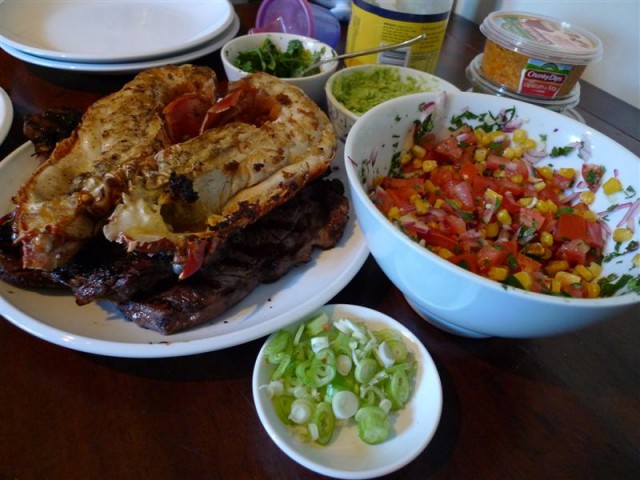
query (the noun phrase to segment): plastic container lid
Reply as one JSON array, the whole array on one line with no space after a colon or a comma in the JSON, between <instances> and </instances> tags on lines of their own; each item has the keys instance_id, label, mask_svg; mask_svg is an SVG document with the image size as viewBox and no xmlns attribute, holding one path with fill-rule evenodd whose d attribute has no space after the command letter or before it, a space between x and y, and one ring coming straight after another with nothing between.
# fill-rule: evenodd
<instances>
[{"instance_id":1,"label":"plastic container lid","mask_svg":"<svg viewBox=\"0 0 640 480\"><path fill-rule=\"evenodd\" d=\"M498 11L490 14L486 17L480 26L480 30L488 39L509 50L516 51L525 55L554 62L576 65L584 65L599 61L603 54L603 48L601 40L593 34L583 29L553 18L525 12Z\"/></svg>"},{"instance_id":2,"label":"plastic container lid","mask_svg":"<svg viewBox=\"0 0 640 480\"><path fill-rule=\"evenodd\" d=\"M466 76L471 83L475 91L523 101L546 108L559 113L577 106L580 100L580 85L578 81L567 96L561 97L549 98L526 95L516 93L486 78L483 74L482 67L482 54L478 54L470 63L465 70Z\"/></svg>"},{"instance_id":3,"label":"plastic container lid","mask_svg":"<svg viewBox=\"0 0 640 480\"><path fill-rule=\"evenodd\" d=\"M265 32L277 32L297 34L315 38L333 47L337 45L340 39L340 24L337 18L327 9L318 5L311 4L306 0L263 0L259 8L256 19L256 25L248 33Z\"/></svg>"}]
</instances>

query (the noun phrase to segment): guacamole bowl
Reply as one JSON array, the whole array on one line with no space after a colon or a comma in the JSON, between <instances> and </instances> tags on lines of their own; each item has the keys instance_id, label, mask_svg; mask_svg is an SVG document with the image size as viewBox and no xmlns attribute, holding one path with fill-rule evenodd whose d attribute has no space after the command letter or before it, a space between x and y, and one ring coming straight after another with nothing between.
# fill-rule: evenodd
<instances>
[{"instance_id":1,"label":"guacamole bowl","mask_svg":"<svg viewBox=\"0 0 640 480\"><path fill-rule=\"evenodd\" d=\"M345 140L352 126L361 115L373 107L387 100L408 94L422 92L437 92L441 91L456 92L460 90L450 83L434 75L410 68L398 66L377 65L360 65L346 68L339 70L330 76L324 88L326 98L329 117L339 138Z\"/></svg>"},{"instance_id":2,"label":"guacamole bowl","mask_svg":"<svg viewBox=\"0 0 640 480\"><path fill-rule=\"evenodd\" d=\"M411 306L425 320L444 331L467 337L531 338L566 333L600 322L631 316L640 319L640 158L593 128L553 111L517 100L471 92L414 94L390 100L369 110L353 125L345 144L345 166L355 213L372 256ZM473 137L498 122L501 128L490 130L515 143L516 130L524 130L535 143L518 161L508 160L495 168L479 169L464 156L457 165L453 159L454 148L480 145ZM451 149L417 164L403 161L405 153L431 135ZM502 279L492 274L491 252L502 256ZM572 181L552 200L550 186L566 180L572 171ZM428 205L415 201L420 179L429 195ZM604 169L599 188L590 189L595 165ZM517 189L528 187L536 191L522 204L515 196ZM548 261L562 256L568 264L552 273ZM471 134L464 134L451 125L460 120L472 124ZM426 171L424 162L435 162L441 179ZM581 290L582 298L574 297L569 289L592 285L595 291ZM589 279L578 265L602 268ZM597 249L602 253L585 262L577 261L578 248L586 260ZM583 229L567 230L565 220L574 220ZM523 249L534 242L545 248L537 252ZM397 210L385 209L385 192ZM472 191L465 202L465 183ZM488 224L495 224L496 231L491 233ZM609 188L616 179L619 189ZM541 222L525 222L535 216ZM403 173L414 167L413 176ZM395 197L408 200L403 206ZM629 235L618 238L621 229ZM473 247L490 248L479 252ZM405 196L399 195L404 184Z\"/></svg>"}]
</instances>

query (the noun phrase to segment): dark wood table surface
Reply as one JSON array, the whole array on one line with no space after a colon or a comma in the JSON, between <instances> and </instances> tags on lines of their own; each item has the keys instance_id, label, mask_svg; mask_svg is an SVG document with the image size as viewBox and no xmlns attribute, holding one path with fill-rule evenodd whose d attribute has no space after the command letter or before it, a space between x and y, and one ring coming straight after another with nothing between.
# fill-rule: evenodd
<instances>
[{"instance_id":1,"label":"dark wood table surface","mask_svg":"<svg viewBox=\"0 0 640 480\"><path fill-rule=\"evenodd\" d=\"M125 359L83 353L42 341L3 319L0 323L0 479L267 479L322 478L289 459L270 439L256 415L251 392L251 378L255 357L264 339L220 351L168 359ZM467 339L442 333L419 318L370 257L357 275L331 302L368 306L397 318L420 338L436 362L443 386L444 408L436 435L421 456L388 478L409 479L609 479L640 478L640 313L564 335L538 339ZM11 96L16 115L10 134L0 148L0 159L25 142L21 129L24 115L54 107L84 108L103 95L119 89L129 76L88 75L38 68L1 53L0 58L0 85ZM588 124L640 155L640 111L583 81L579 112ZM470 87L463 69L483 47L484 39L475 24L455 15L451 18L437 74L464 89ZM236 6L244 31L254 23L256 4ZM222 74L217 52L194 62L209 65Z\"/></svg>"}]
</instances>

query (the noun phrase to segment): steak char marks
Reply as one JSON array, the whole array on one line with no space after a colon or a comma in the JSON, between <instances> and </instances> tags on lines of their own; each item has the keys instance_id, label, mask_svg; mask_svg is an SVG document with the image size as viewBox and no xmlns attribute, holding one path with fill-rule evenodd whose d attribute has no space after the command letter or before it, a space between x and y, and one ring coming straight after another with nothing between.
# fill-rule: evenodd
<instances>
[{"instance_id":1,"label":"steak char marks","mask_svg":"<svg viewBox=\"0 0 640 480\"><path fill-rule=\"evenodd\" d=\"M66 286L71 288L78 304L82 305L98 300L113 301L125 317L142 327L168 335L211 321L250 294L259 284L275 282L297 265L311 261L313 250L333 248L343 235L349 216L349 205L344 193L344 187L339 180L318 180L308 185L293 198L250 226L238 232L216 251L200 270L186 280L178 281L171 262L172 256L161 254L151 255L139 252L126 253L124 246L107 241L102 237L85 246L70 262L52 272L31 271L19 268L20 263L19 250L11 246L7 238L0 245L0 278L23 287L55 287Z\"/></svg>"},{"instance_id":2,"label":"steak char marks","mask_svg":"<svg viewBox=\"0 0 640 480\"><path fill-rule=\"evenodd\" d=\"M314 248L328 249L334 247L342 236L348 220L349 208L342 183L337 180L315 182L307 186L294 198L230 239L212 262L187 279L144 297L135 297L130 301L118 303L118 308L124 316L141 326L166 334L171 334L212 320L243 299L261 283L275 282L297 265L310 262Z\"/></svg>"}]
</instances>

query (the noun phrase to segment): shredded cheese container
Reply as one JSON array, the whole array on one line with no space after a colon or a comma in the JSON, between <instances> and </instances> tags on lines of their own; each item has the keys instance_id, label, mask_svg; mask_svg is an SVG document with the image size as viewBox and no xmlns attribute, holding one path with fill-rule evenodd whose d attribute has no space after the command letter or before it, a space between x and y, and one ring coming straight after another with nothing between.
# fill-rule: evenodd
<instances>
[{"instance_id":1,"label":"shredded cheese container","mask_svg":"<svg viewBox=\"0 0 640 480\"><path fill-rule=\"evenodd\" d=\"M405 0L352 0L352 8L346 43L346 52L350 53L402 42L424 33L428 34L427 38L408 47L353 58L345 60L345 65L350 66L369 64L382 64L402 66L435 74L451 10L453 0L431 0L427 1Z\"/></svg>"},{"instance_id":2,"label":"shredded cheese container","mask_svg":"<svg viewBox=\"0 0 640 480\"><path fill-rule=\"evenodd\" d=\"M553 18L524 12L497 11L488 15L480 26L480 30L487 38L483 53L481 68L486 78L515 92L535 97L550 98L562 97L570 94L587 66L602 59L603 50L602 42L597 36L581 28Z\"/></svg>"}]
</instances>

